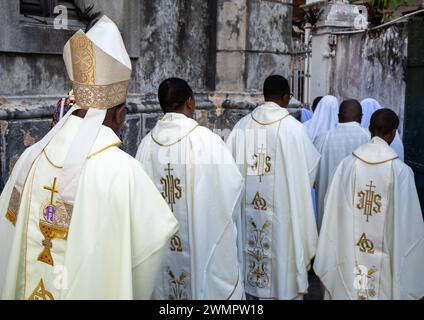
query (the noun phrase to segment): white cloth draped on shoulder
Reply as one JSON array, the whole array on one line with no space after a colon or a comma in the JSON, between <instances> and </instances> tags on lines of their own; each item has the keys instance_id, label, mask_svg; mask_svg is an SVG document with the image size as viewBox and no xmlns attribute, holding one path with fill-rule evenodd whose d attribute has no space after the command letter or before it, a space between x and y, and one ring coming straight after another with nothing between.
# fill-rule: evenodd
<instances>
[{"instance_id":1,"label":"white cloth draped on shoulder","mask_svg":"<svg viewBox=\"0 0 424 320\"><path fill-rule=\"evenodd\" d=\"M312 119L306 122L305 125L307 127L311 140L314 142L316 138L324 134L328 131L336 127L338 120L339 103L336 97L329 95L322 98L318 104L313 114Z\"/></svg>"},{"instance_id":2,"label":"white cloth draped on shoulder","mask_svg":"<svg viewBox=\"0 0 424 320\"><path fill-rule=\"evenodd\" d=\"M317 196L318 224L318 230L320 229L324 210L324 200L328 186L331 181L333 173L342 160L353 152L356 148L370 140L369 132L361 127L359 123L355 122L349 122L345 123L339 123L336 128L329 131L317 139L314 144L321 156L319 167L317 174L316 184L315 182Z\"/></svg>"},{"instance_id":3,"label":"white cloth draped on shoulder","mask_svg":"<svg viewBox=\"0 0 424 320\"><path fill-rule=\"evenodd\" d=\"M235 223L243 187L243 180L231 155L221 138L206 128L199 126L196 121L178 113L167 113L141 142L136 156L161 192L180 224L180 229L170 242L166 260L156 287L155 299L240 299L244 297L243 282L238 261L237 242L237 231Z\"/></svg>"},{"instance_id":4,"label":"white cloth draped on shoulder","mask_svg":"<svg viewBox=\"0 0 424 320\"><path fill-rule=\"evenodd\" d=\"M309 138L304 126L290 115L287 110L272 102L266 102L237 123L227 140L227 144L232 151L241 172L245 180L245 193L242 201L241 218L237 224L242 236L240 248L246 293L262 299L292 299L300 297L308 291L308 271L310 260L314 257L317 240L317 232L310 190L314 181L319 159L319 155Z\"/></svg>"},{"instance_id":5,"label":"white cloth draped on shoulder","mask_svg":"<svg viewBox=\"0 0 424 320\"><path fill-rule=\"evenodd\" d=\"M384 140L374 137L370 142L358 148L338 166L328 190L317 252L314 265L314 269L326 289L326 297L330 299L421 299L424 294L424 275L422 271L422 264L424 260L424 223L412 170L402 162Z\"/></svg>"},{"instance_id":6,"label":"white cloth draped on shoulder","mask_svg":"<svg viewBox=\"0 0 424 320\"><path fill-rule=\"evenodd\" d=\"M370 122L372 114L379 109L383 108L379 103L379 102L372 98L368 98L361 101L362 111L363 114L362 119L361 126L366 129L369 129ZM397 130L395 138L389 147L393 148L401 160L404 161L404 148L403 143L398 131Z\"/></svg>"}]
</instances>

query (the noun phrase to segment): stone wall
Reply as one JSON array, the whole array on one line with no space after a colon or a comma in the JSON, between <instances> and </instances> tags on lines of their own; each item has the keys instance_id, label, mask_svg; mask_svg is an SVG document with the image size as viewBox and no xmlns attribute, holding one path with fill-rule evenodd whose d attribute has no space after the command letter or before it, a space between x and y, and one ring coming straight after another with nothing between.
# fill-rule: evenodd
<instances>
[{"instance_id":1,"label":"stone wall","mask_svg":"<svg viewBox=\"0 0 424 320\"><path fill-rule=\"evenodd\" d=\"M399 116L401 121L400 130L402 132L405 98L405 66L407 54L407 31L406 24L398 24L389 28L377 30L374 32L349 35L338 35L337 40L336 55L332 62L333 63L330 84L330 93L336 95L342 99L351 98L355 98L360 100L368 97L372 97L379 101L382 106L393 109Z\"/></svg>"},{"instance_id":2,"label":"stone wall","mask_svg":"<svg viewBox=\"0 0 424 320\"><path fill-rule=\"evenodd\" d=\"M93 3L96 11L101 11L116 22L121 31L133 64L133 74L128 101L128 117L121 133L124 150L134 155L141 140L151 129L162 114L157 101L156 92L158 84L167 77L176 76L186 79L195 90L197 107L195 118L200 124L208 127L224 137L239 119L261 102L260 93L263 81L270 74L277 73L289 77L291 38L291 0L86 0L86 4ZM61 55L64 44L77 29L85 26L73 20L68 30L55 30L51 24L45 24L23 17L19 11L19 0L1 0L0 11L3 17L0 22L0 190L4 185L15 162L24 149L40 139L50 129L51 115L58 99L64 96L70 87Z\"/></svg>"}]
</instances>

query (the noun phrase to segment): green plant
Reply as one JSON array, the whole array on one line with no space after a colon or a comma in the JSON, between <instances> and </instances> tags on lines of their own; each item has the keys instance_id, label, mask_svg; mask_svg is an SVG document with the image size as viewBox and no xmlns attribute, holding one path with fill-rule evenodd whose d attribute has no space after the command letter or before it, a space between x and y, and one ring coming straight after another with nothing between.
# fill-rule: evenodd
<instances>
[{"instance_id":1,"label":"green plant","mask_svg":"<svg viewBox=\"0 0 424 320\"><path fill-rule=\"evenodd\" d=\"M393 15L397 9L401 6L406 6L409 4L409 0L368 0L368 6L370 13L370 21L372 25L378 24L383 22L387 22L393 19Z\"/></svg>"},{"instance_id":2,"label":"green plant","mask_svg":"<svg viewBox=\"0 0 424 320\"><path fill-rule=\"evenodd\" d=\"M80 8L76 2L75 1L75 5L77 12L78 18L85 24L87 24L92 21L95 20L101 16L102 14L103 13L94 11L94 4L92 4L89 6L85 8Z\"/></svg>"}]
</instances>

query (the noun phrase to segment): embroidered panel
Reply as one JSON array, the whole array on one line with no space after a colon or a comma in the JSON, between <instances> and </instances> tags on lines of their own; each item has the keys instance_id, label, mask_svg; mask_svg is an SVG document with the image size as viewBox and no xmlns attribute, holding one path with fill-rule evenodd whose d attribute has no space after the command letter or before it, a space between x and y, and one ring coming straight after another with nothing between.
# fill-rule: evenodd
<instances>
[{"instance_id":1,"label":"embroidered panel","mask_svg":"<svg viewBox=\"0 0 424 320\"><path fill-rule=\"evenodd\" d=\"M391 282L391 277L389 268L382 265L388 252L384 245L385 237L385 225L387 220L388 209L391 205L391 199L392 173L391 162L375 165L367 164L357 159L355 184L353 213L354 225L354 236L353 243L355 255L355 266L352 266L354 275L353 292L355 292L357 299L363 300L374 299L385 299L390 298L391 293L387 290L390 286L386 285ZM386 283L383 288L381 284L382 280Z\"/></svg>"}]
</instances>

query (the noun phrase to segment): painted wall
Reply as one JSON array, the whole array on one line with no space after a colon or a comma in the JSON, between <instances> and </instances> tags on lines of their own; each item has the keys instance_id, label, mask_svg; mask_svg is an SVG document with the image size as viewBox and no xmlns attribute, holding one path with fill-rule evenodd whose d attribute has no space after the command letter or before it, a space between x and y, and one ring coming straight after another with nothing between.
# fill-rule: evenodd
<instances>
[{"instance_id":1,"label":"painted wall","mask_svg":"<svg viewBox=\"0 0 424 320\"><path fill-rule=\"evenodd\" d=\"M342 99L349 98L354 98L360 100L369 97L375 98L384 107L392 108L399 116L401 120L400 132L402 129L405 99L405 66L407 54L407 31L406 24L399 24L389 28L366 34L360 34L337 36L336 56L332 61L330 88L331 93Z\"/></svg>"}]
</instances>

